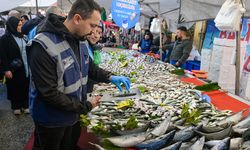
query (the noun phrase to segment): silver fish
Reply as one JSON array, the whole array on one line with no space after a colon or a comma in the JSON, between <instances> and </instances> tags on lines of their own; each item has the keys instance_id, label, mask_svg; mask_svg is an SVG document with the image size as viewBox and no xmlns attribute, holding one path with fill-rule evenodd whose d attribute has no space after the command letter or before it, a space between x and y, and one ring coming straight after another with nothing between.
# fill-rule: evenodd
<instances>
[{"instance_id":1,"label":"silver fish","mask_svg":"<svg viewBox=\"0 0 250 150\"><path fill-rule=\"evenodd\" d=\"M230 148L228 149L233 150L238 150L242 148L243 138L234 138L230 140ZM223 141L221 140L211 140L213 141L208 141L204 144L209 148L212 148L213 147L219 143Z\"/></svg>"},{"instance_id":2,"label":"silver fish","mask_svg":"<svg viewBox=\"0 0 250 150\"><path fill-rule=\"evenodd\" d=\"M159 149L163 147L171 142L174 136L175 132L175 131L176 130L172 131L167 134L160 136L159 137L148 140L145 141L134 146L139 149L155 150Z\"/></svg>"},{"instance_id":3,"label":"silver fish","mask_svg":"<svg viewBox=\"0 0 250 150\"><path fill-rule=\"evenodd\" d=\"M182 142L179 142L175 143L167 147L160 149L163 150L179 150L182 144Z\"/></svg>"},{"instance_id":4,"label":"silver fish","mask_svg":"<svg viewBox=\"0 0 250 150\"><path fill-rule=\"evenodd\" d=\"M223 128L219 126L202 126L201 131L201 132L208 133L218 132L224 129L225 128Z\"/></svg>"},{"instance_id":5,"label":"silver fish","mask_svg":"<svg viewBox=\"0 0 250 150\"><path fill-rule=\"evenodd\" d=\"M116 146L121 147L131 147L135 146L135 145L140 143L146 140L146 137L148 137L148 133L141 133L139 134L133 134L120 136L107 138L107 140L108 140L113 144Z\"/></svg>"},{"instance_id":6,"label":"silver fish","mask_svg":"<svg viewBox=\"0 0 250 150\"><path fill-rule=\"evenodd\" d=\"M156 127L151 131L151 134L155 136L160 136L166 133L167 130L170 124L171 116L169 116Z\"/></svg>"},{"instance_id":7,"label":"silver fish","mask_svg":"<svg viewBox=\"0 0 250 150\"><path fill-rule=\"evenodd\" d=\"M230 124L231 123L236 124L242 119L243 115L243 113L248 109L245 109L228 117L222 120L217 123L219 126L225 124Z\"/></svg>"},{"instance_id":8,"label":"silver fish","mask_svg":"<svg viewBox=\"0 0 250 150\"><path fill-rule=\"evenodd\" d=\"M222 140L217 144L213 147L212 148L211 150L228 150L230 146L230 137L228 137Z\"/></svg>"},{"instance_id":9,"label":"silver fish","mask_svg":"<svg viewBox=\"0 0 250 150\"><path fill-rule=\"evenodd\" d=\"M248 116L241 121L235 125L234 124L233 129L238 128L246 128L250 127L250 116Z\"/></svg>"},{"instance_id":10,"label":"silver fish","mask_svg":"<svg viewBox=\"0 0 250 150\"><path fill-rule=\"evenodd\" d=\"M202 137L193 144L188 150L202 150L204 146L205 141L205 137L204 136Z\"/></svg>"},{"instance_id":11,"label":"silver fish","mask_svg":"<svg viewBox=\"0 0 250 150\"><path fill-rule=\"evenodd\" d=\"M232 129L232 125L229 126L229 127L221 131L212 133L205 133L195 130L195 132L201 136L206 136L204 137L208 140L219 140L224 139L224 138L229 136L231 133Z\"/></svg>"},{"instance_id":12,"label":"silver fish","mask_svg":"<svg viewBox=\"0 0 250 150\"><path fill-rule=\"evenodd\" d=\"M242 149L246 150L250 150L250 141L245 141L242 146Z\"/></svg>"},{"instance_id":13,"label":"silver fish","mask_svg":"<svg viewBox=\"0 0 250 150\"><path fill-rule=\"evenodd\" d=\"M177 132L176 133L173 140L175 142L180 142L178 141L186 142L190 140L194 137L194 131L192 130L197 129L201 127L197 127L191 126L189 127L188 127L183 130L181 130Z\"/></svg>"}]
</instances>

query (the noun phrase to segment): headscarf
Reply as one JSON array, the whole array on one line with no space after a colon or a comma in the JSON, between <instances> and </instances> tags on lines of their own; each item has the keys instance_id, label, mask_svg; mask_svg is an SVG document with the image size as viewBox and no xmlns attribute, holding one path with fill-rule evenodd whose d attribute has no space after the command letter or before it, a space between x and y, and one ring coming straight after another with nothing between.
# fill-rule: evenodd
<instances>
[{"instance_id":1,"label":"headscarf","mask_svg":"<svg viewBox=\"0 0 250 150\"><path fill-rule=\"evenodd\" d=\"M18 25L20 21L18 18L14 17L11 17L7 20L6 25L7 27L6 28L8 32L9 33L15 35L17 37L22 38L23 37L22 33L18 32L17 29Z\"/></svg>"}]
</instances>

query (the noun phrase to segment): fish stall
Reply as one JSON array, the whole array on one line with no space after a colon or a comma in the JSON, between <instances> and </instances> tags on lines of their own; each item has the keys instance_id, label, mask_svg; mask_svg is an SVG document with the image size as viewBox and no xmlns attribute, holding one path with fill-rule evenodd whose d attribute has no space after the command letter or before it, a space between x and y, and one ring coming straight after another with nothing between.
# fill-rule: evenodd
<instances>
[{"instance_id":1,"label":"fish stall","mask_svg":"<svg viewBox=\"0 0 250 150\"><path fill-rule=\"evenodd\" d=\"M250 149L250 116L243 117L243 113L249 109L240 110L242 111L235 113L229 110L219 110L203 97L202 93L195 85L181 81L179 76L183 75L183 70L177 69L173 66L137 52L124 50L117 52L101 52L102 64L101 62L100 67L111 72L116 75L123 75L129 77L132 83L130 92L126 92L125 87L123 92L119 92L115 85L102 83L96 84L93 92L88 96L102 95L100 105L92 110L88 115L81 115L80 118L81 125L87 127L89 132L93 132L96 136L100 137L100 143L89 143L99 149L104 149L111 150L132 148L137 149L156 150L160 149L165 150L183 150L187 149L192 150L204 150L208 149L217 150L229 150Z\"/></svg>"}]
</instances>

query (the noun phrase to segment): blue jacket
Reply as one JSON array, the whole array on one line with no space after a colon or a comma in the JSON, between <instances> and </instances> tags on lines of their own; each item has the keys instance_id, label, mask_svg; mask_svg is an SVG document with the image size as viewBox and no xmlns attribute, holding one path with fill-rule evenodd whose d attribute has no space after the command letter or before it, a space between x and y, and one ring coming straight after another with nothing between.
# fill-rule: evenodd
<instances>
[{"instance_id":1,"label":"blue jacket","mask_svg":"<svg viewBox=\"0 0 250 150\"><path fill-rule=\"evenodd\" d=\"M150 51L150 48L152 44L152 42L149 38L149 40L142 39L140 45L139 46L141 47L142 51L140 52L145 53L146 53Z\"/></svg>"}]
</instances>

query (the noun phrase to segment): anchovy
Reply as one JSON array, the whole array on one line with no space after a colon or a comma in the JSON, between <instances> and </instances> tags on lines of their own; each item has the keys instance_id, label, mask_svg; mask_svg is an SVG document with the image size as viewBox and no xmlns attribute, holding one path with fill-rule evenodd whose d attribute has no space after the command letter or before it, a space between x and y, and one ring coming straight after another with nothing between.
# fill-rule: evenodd
<instances>
[{"instance_id":1,"label":"anchovy","mask_svg":"<svg viewBox=\"0 0 250 150\"><path fill-rule=\"evenodd\" d=\"M175 130L173 131L172 131L169 133L153 139L149 140L147 140L139 144L135 145L136 148L141 149L151 150L155 150L159 149L163 147L171 142L175 134Z\"/></svg>"},{"instance_id":2,"label":"anchovy","mask_svg":"<svg viewBox=\"0 0 250 150\"><path fill-rule=\"evenodd\" d=\"M169 116L156 127L151 131L151 134L155 136L160 136L166 133L167 130L170 124L171 116Z\"/></svg>"},{"instance_id":3,"label":"anchovy","mask_svg":"<svg viewBox=\"0 0 250 150\"><path fill-rule=\"evenodd\" d=\"M217 144L213 147L212 146L211 150L228 150L230 147L230 137L228 137L222 140Z\"/></svg>"},{"instance_id":4,"label":"anchovy","mask_svg":"<svg viewBox=\"0 0 250 150\"><path fill-rule=\"evenodd\" d=\"M146 140L146 137L148 137L148 133L142 133L138 134L133 134L120 136L107 138L107 140L108 140L114 145L120 147L131 147L135 146L135 145L140 143Z\"/></svg>"},{"instance_id":5,"label":"anchovy","mask_svg":"<svg viewBox=\"0 0 250 150\"><path fill-rule=\"evenodd\" d=\"M205 141L205 137L204 136L202 137L193 144L188 150L202 150L204 146Z\"/></svg>"},{"instance_id":6,"label":"anchovy","mask_svg":"<svg viewBox=\"0 0 250 150\"><path fill-rule=\"evenodd\" d=\"M195 132L201 136L206 136L204 137L208 140L219 140L224 139L224 138L229 136L231 133L232 129L232 125L229 126L229 127L221 131L212 133L205 133L195 130Z\"/></svg>"},{"instance_id":7,"label":"anchovy","mask_svg":"<svg viewBox=\"0 0 250 150\"><path fill-rule=\"evenodd\" d=\"M160 149L163 150L179 150L182 144L181 140L180 142L175 143L167 147Z\"/></svg>"}]
</instances>

